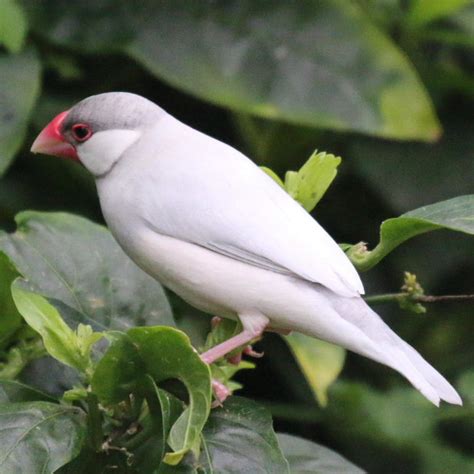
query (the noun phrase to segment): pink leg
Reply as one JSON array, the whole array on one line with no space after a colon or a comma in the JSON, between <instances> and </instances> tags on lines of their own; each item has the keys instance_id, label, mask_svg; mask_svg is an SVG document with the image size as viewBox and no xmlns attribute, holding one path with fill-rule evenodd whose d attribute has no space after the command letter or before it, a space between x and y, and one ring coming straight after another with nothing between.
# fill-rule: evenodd
<instances>
[{"instance_id":1,"label":"pink leg","mask_svg":"<svg viewBox=\"0 0 474 474\"><path fill-rule=\"evenodd\" d=\"M247 345L242 351L235 355L231 357L227 357L227 360L232 364L237 365L241 362L242 358L243 355L247 355L254 358L259 358L263 357L264 353L262 352L258 352L254 351L251 345Z\"/></svg>"},{"instance_id":2,"label":"pink leg","mask_svg":"<svg viewBox=\"0 0 474 474\"><path fill-rule=\"evenodd\" d=\"M222 406L222 404L231 394L231 392L224 384L214 379L212 381L212 387L216 400L212 403L211 408L215 408L218 406Z\"/></svg>"},{"instance_id":3,"label":"pink leg","mask_svg":"<svg viewBox=\"0 0 474 474\"><path fill-rule=\"evenodd\" d=\"M239 347L248 345L253 340L261 336L269 321L265 316L258 314L250 316L239 315L241 321L244 328L242 332L218 345L201 354L201 359L208 364L212 364L213 362Z\"/></svg>"}]
</instances>

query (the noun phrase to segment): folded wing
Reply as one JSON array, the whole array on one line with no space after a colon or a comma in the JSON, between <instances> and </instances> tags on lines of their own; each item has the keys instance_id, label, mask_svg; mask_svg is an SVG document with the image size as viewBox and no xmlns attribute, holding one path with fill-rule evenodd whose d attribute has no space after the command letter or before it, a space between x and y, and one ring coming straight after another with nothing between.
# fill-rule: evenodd
<instances>
[{"instance_id":1,"label":"folded wing","mask_svg":"<svg viewBox=\"0 0 474 474\"><path fill-rule=\"evenodd\" d=\"M153 180L153 186L144 188L153 189L152 204L146 211L147 224L158 232L191 242L241 261L273 271L294 275L309 281L319 283L341 295L354 296L364 292L360 278L348 258L335 242L311 216L268 176L243 155L230 147L177 122L179 133L160 133L160 148L164 150L157 155L152 175L147 178ZM150 195L145 200L150 204Z\"/></svg>"}]
</instances>

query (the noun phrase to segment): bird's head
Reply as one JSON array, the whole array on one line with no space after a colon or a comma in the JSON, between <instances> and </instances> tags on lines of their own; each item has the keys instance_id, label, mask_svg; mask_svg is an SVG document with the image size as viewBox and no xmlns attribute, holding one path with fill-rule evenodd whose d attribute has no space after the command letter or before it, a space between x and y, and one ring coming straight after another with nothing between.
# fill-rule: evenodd
<instances>
[{"instance_id":1,"label":"bird's head","mask_svg":"<svg viewBox=\"0 0 474 474\"><path fill-rule=\"evenodd\" d=\"M132 144L137 141L145 130L156 124L165 112L150 101L138 95L122 92L112 92L89 97L78 103L70 109L59 114L43 129L34 142L31 148L32 152L67 158L79 161L96 177L106 174Z\"/></svg>"}]
</instances>

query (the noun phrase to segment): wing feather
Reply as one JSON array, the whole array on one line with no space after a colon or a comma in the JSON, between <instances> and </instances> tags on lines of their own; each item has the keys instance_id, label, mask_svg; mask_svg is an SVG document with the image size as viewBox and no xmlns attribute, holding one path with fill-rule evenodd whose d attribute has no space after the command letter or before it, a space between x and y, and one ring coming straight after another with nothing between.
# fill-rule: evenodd
<instances>
[{"instance_id":1,"label":"wing feather","mask_svg":"<svg viewBox=\"0 0 474 474\"><path fill-rule=\"evenodd\" d=\"M196 244L255 266L282 273L291 274L310 281L319 283L342 295L353 296L364 292L361 281L355 269L342 250L318 223L265 173L246 157L231 147L200 133L170 117L166 124L161 120L159 129L155 131L152 172L145 178L152 181L149 186L142 186L146 190L153 189L153 196L143 196L145 220L158 232ZM150 152L149 148L137 148L136 154Z\"/></svg>"}]
</instances>

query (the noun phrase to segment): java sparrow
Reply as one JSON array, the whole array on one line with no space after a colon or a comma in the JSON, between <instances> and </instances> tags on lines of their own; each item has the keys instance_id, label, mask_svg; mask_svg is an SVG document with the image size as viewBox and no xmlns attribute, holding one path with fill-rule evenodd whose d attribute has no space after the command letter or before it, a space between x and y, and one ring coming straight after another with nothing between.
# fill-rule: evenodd
<instances>
[{"instance_id":1,"label":"java sparrow","mask_svg":"<svg viewBox=\"0 0 474 474\"><path fill-rule=\"evenodd\" d=\"M419 353L395 334L363 300L363 285L354 267L341 249L319 224L276 183L249 159L237 150L184 124L147 99L131 93L113 92L88 97L52 120L37 137L31 151L79 160L95 178L103 215L112 234L128 256L141 268L196 308L211 314L240 321L243 328L241 333L202 354L202 360L210 363L259 337L266 329L295 331L336 344L388 366L401 373L431 402L438 406L441 399L453 404L463 403L456 391Z\"/></svg>"}]
</instances>

